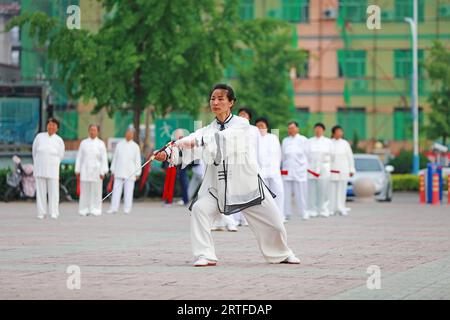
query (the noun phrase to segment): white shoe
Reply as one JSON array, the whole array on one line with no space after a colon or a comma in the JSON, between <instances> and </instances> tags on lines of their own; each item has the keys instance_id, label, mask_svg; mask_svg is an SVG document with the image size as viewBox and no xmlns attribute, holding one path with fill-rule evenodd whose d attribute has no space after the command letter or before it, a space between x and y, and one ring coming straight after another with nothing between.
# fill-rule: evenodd
<instances>
[{"instance_id":1,"label":"white shoe","mask_svg":"<svg viewBox=\"0 0 450 320\"><path fill-rule=\"evenodd\" d=\"M327 213L320 213L320 216L326 218L330 217L329 216L329 214Z\"/></svg>"},{"instance_id":2,"label":"white shoe","mask_svg":"<svg viewBox=\"0 0 450 320\"><path fill-rule=\"evenodd\" d=\"M38 215L37 218L41 220L45 218L45 216L43 215Z\"/></svg>"},{"instance_id":3,"label":"white shoe","mask_svg":"<svg viewBox=\"0 0 450 320\"><path fill-rule=\"evenodd\" d=\"M312 218L314 218L318 216L317 212L312 212L308 215Z\"/></svg>"},{"instance_id":4,"label":"white shoe","mask_svg":"<svg viewBox=\"0 0 450 320\"><path fill-rule=\"evenodd\" d=\"M227 225L227 227L226 227L229 232L237 232L238 230L236 226L232 225Z\"/></svg>"},{"instance_id":5,"label":"white shoe","mask_svg":"<svg viewBox=\"0 0 450 320\"><path fill-rule=\"evenodd\" d=\"M130 211L124 211L125 216L126 215L129 215L130 213Z\"/></svg>"},{"instance_id":6,"label":"white shoe","mask_svg":"<svg viewBox=\"0 0 450 320\"><path fill-rule=\"evenodd\" d=\"M294 255L292 255L290 256L280 263L295 264L300 264L300 260Z\"/></svg>"},{"instance_id":7,"label":"white shoe","mask_svg":"<svg viewBox=\"0 0 450 320\"><path fill-rule=\"evenodd\" d=\"M309 216L308 215L304 215L303 217L302 215L302 220L309 220Z\"/></svg>"},{"instance_id":8,"label":"white shoe","mask_svg":"<svg viewBox=\"0 0 450 320\"><path fill-rule=\"evenodd\" d=\"M56 220L58 217L57 215L51 215L51 218Z\"/></svg>"},{"instance_id":9,"label":"white shoe","mask_svg":"<svg viewBox=\"0 0 450 320\"><path fill-rule=\"evenodd\" d=\"M116 211L115 211L111 209L110 209L106 212L109 214L115 214L118 212Z\"/></svg>"},{"instance_id":10,"label":"white shoe","mask_svg":"<svg viewBox=\"0 0 450 320\"><path fill-rule=\"evenodd\" d=\"M217 262L215 261L211 261L204 258L199 258L194 264L195 267L203 267L212 266L216 266Z\"/></svg>"},{"instance_id":11,"label":"white shoe","mask_svg":"<svg viewBox=\"0 0 450 320\"><path fill-rule=\"evenodd\" d=\"M79 215L85 217L89 214L87 213L83 213L79 212Z\"/></svg>"}]
</instances>

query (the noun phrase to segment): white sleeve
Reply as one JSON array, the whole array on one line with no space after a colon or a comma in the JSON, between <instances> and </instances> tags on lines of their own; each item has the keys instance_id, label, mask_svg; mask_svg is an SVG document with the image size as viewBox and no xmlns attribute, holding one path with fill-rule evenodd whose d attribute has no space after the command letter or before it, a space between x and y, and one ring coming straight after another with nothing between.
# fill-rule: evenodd
<instances>
[{"instance_id":1,"label":"white sleeve","mask_svg":"<svg viewBox=\"0 0 450 320\"><path fill-rule=\"evenodd\" d=\"M116 148L115 148L111 164L110 169L111 173L114 174L115 174L116 168L115 169L116 163L116 158L118 155L119 154L118 151L120 147L119 148L119 144L117 144Z\"/></svg>"},{"instance_id":2,"label":"white sleeve","mask_svg":"<svg viewBox=\"0 0 450 320\"><path fill-rule=\"evenodd\" d=\"M135 174L136 176L140 176L142 172L141 161L141 157L140 150L139 146L135 145L135 167L136 165L135 169L136 173Z\"/></svg>"},{"instance_id":3,"label":"white sleeve","mask_svg":"<svg viewBox=\"0 0 450 320\"><path fill-rule=\"evenodd\" d=\"M102 160L101 167L101 174L103 175L107 174L109 170L108 167L108 158L105 144L102 140L101 143Z\"/></svg>"},{"instance_id":4,"label":"white sleeve","mask_svg":"<svg viewBox=\"0 0 450 320\"><path fill-rule=\"evenodd\" d=\"M348 160L350 167L350 173L354 173L353 174L356 172L355 167L355 163L353 153L350 145L347 141L347 154Z\"/></svg>"},{"instance_id":5,"label":"white sleeve","mask_svg":"<svg viewBox=\"0 0 450 320\"><path fill-rule=\"evenodd\" d=\"M32 153L33 161L35 161L36 153L37 155L37 150L39 146L40 134L38 134L35 138L33 142L32 149Z\"/></svg>"},{"instance_id":6,"label":"white sleeve","mask_svg":"<svg viewBox=\"0 0 450 320\"><path fill-rule=\"evenodd\" d=\"M60 138L59 141L59 146L58 155L61 161L64 158L65 146L64 142L62 138Z\"/></svg>"},{"instance_id":7,"label":"white sleeve","mask_svg":"<svg viewBox=\"0 0 450 320\"><path fill-rule=\"evenodd\" d=\"M80 145L78 150L76 159L75 164L75 173L80 173L81 169L82 154L83 144L83 140Z\"/></svg>"}]
</instances>

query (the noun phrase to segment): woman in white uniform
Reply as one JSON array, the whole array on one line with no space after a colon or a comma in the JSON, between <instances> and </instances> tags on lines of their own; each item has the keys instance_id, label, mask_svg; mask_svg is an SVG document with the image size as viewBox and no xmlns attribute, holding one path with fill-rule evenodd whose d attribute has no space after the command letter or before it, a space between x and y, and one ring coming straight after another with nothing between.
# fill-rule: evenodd
<instances>
[{"instance_id":1,"label":"woman in white uniform","mask_svg":"<svg viewBox=\"0 0 450 320\"><path fill-rule=\"evenodd\" d=\"M79 215L86 216L90 214L97 216L101 215L102 211L102 188L103 180L108 171L108 161L105 143L98 138L99 126L92 124L89 127L89 137L83 140L80 145L77 155L75 166L75 172L80 181Z\"/></svg>"},{"instance_id":2,"label":"woman in white uniform","mask_svg":"<svg viewBox=\"0 0 450 320\"><path fill-rule=\"evenodd\" d=\"M350 177L354 175L355 171L354 159L350 144L345 140L343 138L343 130L339 125L332 127L332 137L331 170L330 193L330 214L335 214L348 215L348 210L345 206L347 189L347 184Z\"/></svg>"},{"instance_id":3,"label":"woman in white uniform","mask_svg":"<svg viewBox=\"0 0 450 320\"><path fill-rule=\"evenodd\" d=\"M288 123L288 136L283 139L282 144L282 163L284 190L285 191L284 212L286 221L289 220L292 215L292 196L303 220L309 219L307 208L307 196L308 192L307 187L307 176L308 162L307 158L308 154L308 139L304 136L299 134L299 130L298 123L294 121Z\"/></svg>"},{"instance_id":4,"label":"woman in white uniform","mask_svg":"<svg viewBox=\"0 0 450 320\"><path fill-rule=\"evenodd\" d=\"M261 176L270 190L276 195L275 202L277 203L282 219L284 219L284 192L283 183L281 175L281 158L282 158L280 141L277 135L268 132L269 126L268 119L261 117L256 120L255 123L260 132L258 156L259 162L261 169Z\"/></svg>"},{"instance_id":5,"label":"woman in white uniform","mask_svg":"<svg viewBox=\"0 0 450 320\"><path fill-rule=\"evenodd\" d=\"M309 217L315 217L319 216L324 217L329 217L329 198L330 176L331 148L331 139L324 136L325 126L321 123L317 123L314 127L315 136L308 140L308 192L308 213Z\"/></svg>"},{"instance_id":6,"label":"woman in white uniform","mask_svg":"<svg viewBox=\"0 0 450 320\"><path fill-rule=\"evenodd\" d=\"M270 263L301 263L287 245L287 235L277 206L269 189L262 183L254 152L249 151L249 134L250 126L248 120L233 115L231 111L236 99L232 88L225 84L219 84L214 87L210 95L210 107L216 117L211 124L176 142L174 146L170 147L156 156L156 160L161 161L168 159L174 164L182 163L184 167L197 158L202 157L206 166L206 173L199 191L190 207L192 211L191 220L191 241L194 258L194 266L198 267L215 266L218 260L215 251L211 231L211 226L216 218L222 213L228 215L241 211L246 217L250 228L255 235L260 249L265 259Z\"/></svg>"},{"instance_id":7,"label":"woman in white uniform","mask_svg":"<svg viewBox=\"0 0 450 320\"><path fill-rule=\"evenodd\" d=\"M53 118L47 119L47 132L39 133L33 141L32 152L34 167L34 176L36 180L36 194L38 218L42 219L49 215L55 220L59 215L59 179L60 163L63 158L65 149L64 143L61 137L56 134L59 128L59 122Z\"/></svg>"},{"instance_id":8,"label":"woman in white uniform","mask_svg":"<svg viewBox=\"0 0 450 320\"><path fill-rule=\"evenodd\" d=\"M141 155L139 145L133 140L135 132L134 127L129 127L126 131L124 140L118 143L115 150L111 165L111 172L114 178L113 192L111 202L111 206L107 213L117 213L120 205L120 201L123 190L124 196L124 213L129 214L132 208L134 188L135 188L135 181L138 180L142 170L141 167Z\"/></svg>"}]
</instances>

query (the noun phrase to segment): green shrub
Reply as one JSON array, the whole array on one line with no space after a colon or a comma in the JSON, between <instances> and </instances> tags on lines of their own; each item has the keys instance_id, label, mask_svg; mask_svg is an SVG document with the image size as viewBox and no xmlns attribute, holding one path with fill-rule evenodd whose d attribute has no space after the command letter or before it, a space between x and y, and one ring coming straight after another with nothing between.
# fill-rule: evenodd
<instances>
[{"instance_id":1,"label":"green shrub","mask_svg":"<svg viewBox=\"0 0 450 320\"><path fill-rule=\"evenodd\" d=\"M402 150L398 156L390 160L389 160L388 164L394 166L394 173L403 174L411 173L412 169L413 157L413 152L404 150ZM419 157L420 158L419 163L420 168L425 168L428 162L428 159L422 154L420 154Z\"/></svg>"},{"instance_id":2,"label":"green shrub","mask_svg":"<svg viewBox=\"0 0 450 320\"><path fill-rule=\"evenodd\" d=\"M392 176L393 186L393 190L396 191L418 191L419 189L419 177L418 175L408 174L393 174ZM443 187L444 191L448 189L447 188L448 180L446 176L443 176L444 180Z\"/></svg>"}]
</instances>

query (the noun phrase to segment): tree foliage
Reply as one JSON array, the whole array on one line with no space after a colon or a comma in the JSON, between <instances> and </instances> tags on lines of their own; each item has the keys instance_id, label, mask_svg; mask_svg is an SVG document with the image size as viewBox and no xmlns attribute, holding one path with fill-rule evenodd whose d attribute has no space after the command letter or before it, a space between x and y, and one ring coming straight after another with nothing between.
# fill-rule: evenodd
<instances>
[{"instance_id":1,"label":"tree foliage","mask_svg":"<svg viewBox=\"0 0 450 320\"><path fill-rule=\"evenodd\" d=\"M286 127L287 121L295 117L290 107L292 103L289 96L290 74L291 67L298 69L305 59L304 54L292 46L292 34L289 24L271 19L257 19L249 21L245 21L240 27L239 33L241 37L242 45L237 51L237 61L238 87L240 103L247 105L257 112L258 116L268 117L271 128Z\"/></svg>"},{"instance_id":2,"label":"tree foliage","mask_svg":"<svg viewBox=\"0 0 450 320\"><path fill-rule=\"evenodd\" d=\"M431 49L430 56L425 65L429 76L433 85L433 89L428 98L430 104L432 109L429 115L429 123L426 129L428 138L437 139L442 138L442 143L445 145L450 134L450 51L440 42L436 41Z\"/></svg>"},{"instance_id":3,"label":"tree foliage","mask_svg":"<svg viewBox=\"0 0 450 320\"><path fill-rule=\"evenodd\" d=\"M134 125L137 131L136 136L139 140L139 122L142 111L148 106L152 105L156 115L163 115L173 110L182 110L195 115L203 103L212 84L221 79L224 65L228 64L233 54L233 48L237 38L235 23L238 19L237 10L238 0L201 0L191 1L187 6L185 0L162 1L158 0L100 0L109 18L103 23L99 31L95 33L84 30L69 30L65 25L41 12L25 13L11 21L8 27L30 25L30 36L36 36L41 46L46 47L49 58L58 62L60 69L59 75L71 98L89 100L93 99L96 105L94 113L104 108L111 114L123 110L134 110Z\"/></svg>"}]
</instances>

